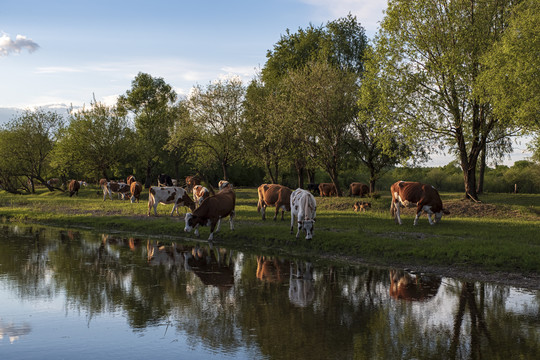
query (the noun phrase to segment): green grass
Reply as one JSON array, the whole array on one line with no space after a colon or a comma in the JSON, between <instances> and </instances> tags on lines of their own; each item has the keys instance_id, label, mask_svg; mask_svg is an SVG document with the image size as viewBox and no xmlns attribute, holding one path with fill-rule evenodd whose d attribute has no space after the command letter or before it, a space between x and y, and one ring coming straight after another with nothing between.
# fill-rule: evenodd
<instances>
[{"instance_id":1,"label":"green grass","mask_svg":"<svg viewBox=\"0 0 540 360\"><path fill-rule=\"evenodd\" d=\"M290 214L286 212L285 221L272 221L274 208L267 208L267 221L262 221L256 210L257 195L256 189L236 189L237 197L235 231L229 231L228 219L222 222L222 230L214 237L224 246L279 252L298 255L313 256L321 255L359 259L368 263L385 264L412 264L436 266L450 266L466 269L540 274L540 195L520 194L484 194L482 204L474 204L462 200L462 193L441 193L445 207L450 207L451 215L443 218L438 225L430 226L425 215L421 217L418 226L413 226L414 210L406 209L402 226L396 225L389 215L390 194L384 194L376 199L361 199L372 202L371 210L364 213L352 212L352 204L358 199L346 198L317 198L317 216L314 238L307 242L302 235L298 241L290 232ZM140 203L132 204L128 201L112 200L102 201L102 195L97 187L89 187L81 190L78 197L69 198L68 194L41 190L37 194L21 196L0 191L0 216L10 222L33 222L62 227L93 229L106 232L125 232L131 234L168 238L194 238L193 234L183 233L183 216L168 216L173 205L158 205L158 217L147 215L147 192L144 193ZM209 228L204 227L200 230L202 241L209 236ZM188 208L179 208L182 215L186 212Z\"/></svg>"}]
</instances>

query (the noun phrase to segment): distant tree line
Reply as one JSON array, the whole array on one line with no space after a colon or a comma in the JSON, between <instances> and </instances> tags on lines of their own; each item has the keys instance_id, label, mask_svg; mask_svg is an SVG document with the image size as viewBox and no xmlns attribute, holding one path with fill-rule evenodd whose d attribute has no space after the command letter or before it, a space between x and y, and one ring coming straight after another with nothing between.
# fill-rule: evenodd
<instances>
[{"instance_id":1,"label":"distant tree line","mask_svg":"<svg viewBox=\"0 0 540 360\"><path fill-rule=\"evenodd\" d=\"M71 111L66 120L54 113L26 111L0 130L0 180L3 188L13 192L32 192L36 182L54 189L46 180L51 177L93 180L123 178L132 173L148 187L160 172L179 179L196 174L211 183L223 178L239 185L255 186L262 182L285 183L293 187L324 181L333 182L341 196L349 182L363 180L375 191L393 180L417 180L431 183L443 190L463 191L468 198L477 201L481 191L508 191L508 187L523 180L522 191L539 191L534 179L521 179L520 174L538 174L540 114L540 83L537 74L540 47L538 2L533 0L409 1L391 1L379 32L370 44L363 28L352 15L318 26L311 25L294 33L288 30L267 54L267 62L256 77L246 86L236 77L195 86L189 96L181 99L166 81L141 72L113 107L94 101L81 110ZM532 133L534 155L531 162L519 162L511 168L487 166L490 161L498 161L511 150L511 137ZM451 149L457 161L440 168L417 168L429 155L443 148Z\"/></svg>"}]
</instances>

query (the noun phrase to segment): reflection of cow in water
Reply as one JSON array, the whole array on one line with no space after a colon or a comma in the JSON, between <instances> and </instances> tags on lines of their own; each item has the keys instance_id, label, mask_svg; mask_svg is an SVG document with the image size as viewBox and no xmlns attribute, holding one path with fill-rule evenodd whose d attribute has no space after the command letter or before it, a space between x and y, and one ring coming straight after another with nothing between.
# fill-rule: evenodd
<instances>
[{"instance_id":1,"label":"reflection of cow in water","mask_svg":"<svg viewBox=\"0 0 540 360\"><path fill-rule=\"evenodd\" d=\"M401 299L415 301L422 301L427 300L435 296L437 293L441 283L441 278L437 276L416 276L404 271L390 270L390 296L396 299Z\"/></svg>"},{"instance_id":2,"label":"reflection of cow in water","mask_svg":"<svg viewBox=\"0 0 540 360\"><path fill-rule=\"evenodd\" d=\"M275 259L277 258L271 259L270 257L262 256L257 256L257 266L256 275L257 279L265 282L274 283L280 283L286 280L286 276L289 275L290 267L290 262L285 260Z\"/></svg>"},{"instance_id":3,"label":"reflection of cow in water","mask_svg":"<svg viewBox=\"0 0 540 360\"><path fill-rule=\"evenodd\" d=\"M309 262L303 262L297 261L295 269L293 264L291 264L290 271L290 276L289 299L294 305L301 307L305 307L309 305L313 302L315 296L312 264Z\"/></svg>"},{"instance_id":4,"label":"reflection of cow in water","mask_svg":"<svg viewBox=\"0 0 540 360\"><path fill-rule=\"evenodd\" d=\"M233 252L211 246L204 248L197 246L192 249L191 253L187 253L185 266L187 270L192 271L201 280L204 285L210 285L218 287L221 291L230 289L234 284L234 264L232 260L232 253Z\"/></svg>"}]
</instances>

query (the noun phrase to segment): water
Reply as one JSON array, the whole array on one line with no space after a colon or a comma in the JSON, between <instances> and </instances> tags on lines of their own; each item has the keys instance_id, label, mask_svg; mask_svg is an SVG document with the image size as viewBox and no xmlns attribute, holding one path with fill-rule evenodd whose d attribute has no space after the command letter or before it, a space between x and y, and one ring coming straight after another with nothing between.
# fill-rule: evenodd
<instances>
[{"instance_id":1,"label":"water","mask_svg":"<svg viewBox=\"0 0 540 360\"><path fill-rule=\"evenodd\" d=\"M536 359L540 357L540 292L478 282L467 282L435 275L416 274L397 269L385 269L327 263L314 259L290 259L264 254L242 253L202 243L161 244L155 240L132 238L30 226L2 226L0 232L0 359L270 359Z\"/></svg>"}]
</instances>

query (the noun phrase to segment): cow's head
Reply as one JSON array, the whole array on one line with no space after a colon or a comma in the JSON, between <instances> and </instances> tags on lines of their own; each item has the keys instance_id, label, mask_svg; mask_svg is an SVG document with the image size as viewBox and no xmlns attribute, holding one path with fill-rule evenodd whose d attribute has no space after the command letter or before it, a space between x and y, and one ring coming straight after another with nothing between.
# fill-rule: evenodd
<instances>
[{"instance_id":1,"label":"cow's head","mask_svg":"<svg viewBox=\"0 0 540 360\"><path fill-rule=\"evenodd\" d=\"M437 224L441 219L443 215L447 215L451 213L447 210L443 208L441 211L434 213L434 223Z\"/></svg>"},{"instance_id":2,"label":"cow's head","mask_svg":"<svg viewBox=\"0 0 540 360\"><path fill-rule=\"evenodd\" d=\"M308 220L304 220L298 221L299 225L303 228L302 229L306 234L306 240L312 239L314 231L314 225L315 221L314 219L310 219Z\"/></svg>"},{"instance_id":3,"label":"cow's head","mask_svg":"<svg viewBox=\"0 0 540 360\"><path fill-rule=\"evenodd\" d=\"M185 226L184 231L189 233L197 224L197 216L195 216L191 213L187 213L185 216Z\"/></svg>"}]
</instances>

